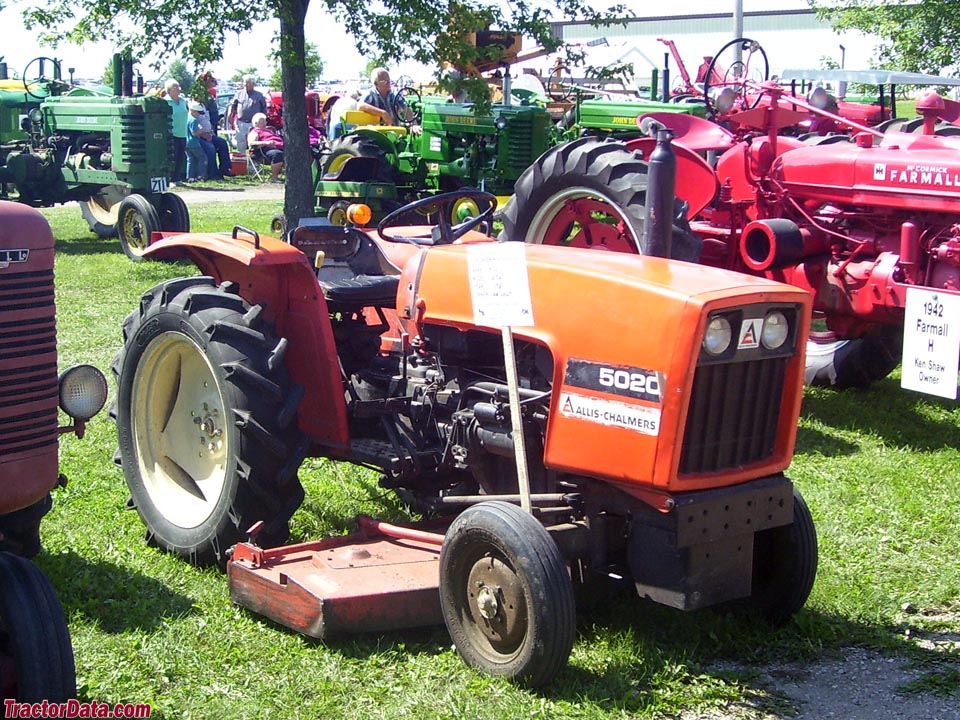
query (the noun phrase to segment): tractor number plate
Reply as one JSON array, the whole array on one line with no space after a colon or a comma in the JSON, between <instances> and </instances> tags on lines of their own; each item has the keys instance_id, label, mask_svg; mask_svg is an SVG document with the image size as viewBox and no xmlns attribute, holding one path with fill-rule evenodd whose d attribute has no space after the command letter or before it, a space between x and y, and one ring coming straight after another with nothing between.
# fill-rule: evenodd
<instances>
[{"instance_id":1,"label":"tractor number plate","mask_svg":"<svg viewBox=\"0 0 960 720\"><path fill-rule=\"evenodd\" d=\"M166 177L155 177L150 179L150 187L152 193L162 193L167 191L168 187L168 181Z\"/></svg>"}]
</instances>

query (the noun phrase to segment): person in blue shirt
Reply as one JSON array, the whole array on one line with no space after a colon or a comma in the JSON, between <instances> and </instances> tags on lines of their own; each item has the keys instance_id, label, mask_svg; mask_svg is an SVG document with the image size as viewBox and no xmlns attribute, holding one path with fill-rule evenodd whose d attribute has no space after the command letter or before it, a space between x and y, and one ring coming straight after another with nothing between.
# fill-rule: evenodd
<instances>
[{"instance_id":1,"label":"person in blue shirt","mask_svg":"<svg viewBox=\"0 0 960 720\"><path fill-rule=\"evenodd\" d=\"M373 70L371 74L371 80L373 87L358 105L358 109L379 117L388 125L399 125L401 121L413 122L413 114L402 97L398 99L397 93L392 90L389 72L383 66ZM395 110L400 113L402 117L395 114Z\"/></svg>"},{"instance_id":2,"label":"person in blue shirt","mask_svg":"<svg viewBox=\"0 0 960 720\"><path fill-rule=\"evenodd\" d=\"M186 142L186 182L194 182L205 179L208 161L206 152L203 146L204 141L203 136L206 132L200 119L204 112L204 106L198 102L194 101L189 104L190 117L186 126L187 137Z\"/></svg>"},{"instance_id":3,"label":"person in blue shirt","mask_svg":"<svg viewBox=\"0 0 960 720\"><path fill-rule=\"evenodd\" d=\"M188 102L186 98L182 96L180 84L172 78L165 81L166 100L172 111L172 135L174 150L174 165L172 179L175 183L183 179L183 169L185 157L185 148L187 140Z\"/></svg>"}]
</instances>

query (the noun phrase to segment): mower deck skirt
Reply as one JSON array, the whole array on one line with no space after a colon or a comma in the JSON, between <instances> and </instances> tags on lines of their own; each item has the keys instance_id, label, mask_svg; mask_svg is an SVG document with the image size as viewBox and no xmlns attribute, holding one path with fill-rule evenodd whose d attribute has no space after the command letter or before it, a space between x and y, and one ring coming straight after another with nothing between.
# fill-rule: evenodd
<instances>
[{"instance_id":1,"label":"mower deck skirt","mask_svg":"<svg viewBox=\"0 0 960 720\"><path fill-rule=\"evenodd\" d=\"M250 543L238 543L228 567L230 593L233 602L310 637L321 639L340 634L387 631L443 623L439 597L439 557L443 535L413 528L394 526L367 518L360 518L360 532L340 537L270 549L262 549Z\"/></svg>"}]
</instances>

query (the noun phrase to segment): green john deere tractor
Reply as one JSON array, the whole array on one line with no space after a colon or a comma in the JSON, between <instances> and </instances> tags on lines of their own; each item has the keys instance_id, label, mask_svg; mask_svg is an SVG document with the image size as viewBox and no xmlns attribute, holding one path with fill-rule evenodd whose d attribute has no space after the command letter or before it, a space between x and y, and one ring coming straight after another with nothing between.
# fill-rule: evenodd
<instances>
[{"instance_id":1,"label":"green john deere tractor","mask_svg":"<svg viewBox=\"0 0 960 720\"><path fill-rule=\"evenodd\" d=\"M132 62L115 55L113 91L75 87L63 80L58 60L38 56L25 68L24 79L6 79L6 66L0 62L0 197L40 208L76 200L92 231L102 238L118 235L124 252L133 260L139 260L154 231L189 231L190 221L187 207L180 197L167 191L174 168L170 108L164 99L132 93ZM36 75L27 80L32 69Z\"/></svg>"},{"instance_id":2,"label":"green john deere tractor","mask_svg":"<svg viewBox=\"0 0 960 720\"><path fill-rule=\"evenodd\" d=\"M472 105L449 103L440 98L422 97L410 87L398 93L415 113L411 125L389 126L377 125L375 116L356 111L345 113L345 121L355 127L334 142L324 160L316 185L316 215L326 217L335 224L344 224L347 206L360 201L371 207L374 223L394 209L419 198L464 187L475 187L499 196L509 196L513 191L513 184L523 171L561 138L547 110L533 103L493 104L490 114L476 115ZM463 220L474 211L468 205L453 208L455 223ZM421 128L419 133L412 132L416 124Z\"/></svg>"}]
</instances>

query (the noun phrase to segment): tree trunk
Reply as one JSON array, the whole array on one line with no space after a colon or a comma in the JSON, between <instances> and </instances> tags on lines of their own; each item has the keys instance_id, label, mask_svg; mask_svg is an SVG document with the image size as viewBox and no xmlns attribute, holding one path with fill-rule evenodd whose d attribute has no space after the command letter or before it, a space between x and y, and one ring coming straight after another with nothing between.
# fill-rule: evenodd
<instances>
[{"instance_id":1,"label":"tree trunk","mask_svg":"<svg viewBox=\"0 0 960 720\"><path fill-rule=\"evenodd\" d=\"M305 94L305 47L304 26L309 0L278 0L278 11L281 32L280 39L283 104L283 116L286 181L284 211L287 228L295 228L301 217L313 216L314 193L311 170L312 159L308 137Z\"/></svg>"}]
</instances>

